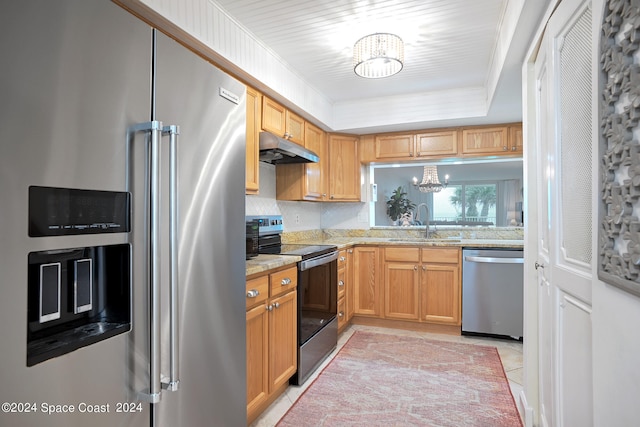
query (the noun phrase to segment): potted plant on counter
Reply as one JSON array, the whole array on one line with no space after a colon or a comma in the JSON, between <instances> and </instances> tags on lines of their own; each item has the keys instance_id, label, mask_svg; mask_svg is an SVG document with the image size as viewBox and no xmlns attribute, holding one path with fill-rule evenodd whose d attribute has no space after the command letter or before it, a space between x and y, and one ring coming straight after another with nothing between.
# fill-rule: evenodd
<instances>
[{"instance_id":1,"label":"potted plant on counter","mask_svg":"<svg viewBox=\"0 0 640 427\"><path fill-rule=\"evenodd\" d=\"M386 202L387 206L387 214L394 223L395 226L399 219L404 215L411 214L409 213L415 209L415 204L411 202L411 200L406 197L408 193L406 193L401 186L394 190L388 201Z\"/></svg>"}]
</instances>

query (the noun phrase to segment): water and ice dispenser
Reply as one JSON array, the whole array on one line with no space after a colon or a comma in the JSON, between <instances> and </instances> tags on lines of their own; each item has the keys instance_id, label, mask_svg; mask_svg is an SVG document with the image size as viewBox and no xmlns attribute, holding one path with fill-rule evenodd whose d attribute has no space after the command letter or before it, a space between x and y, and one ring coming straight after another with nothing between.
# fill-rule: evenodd
<instances>
[{"instance_id":1,"label":"water and ice dispenser","mask_svg":"<svg viewBox=\"0 0 640 427\"><path fill-rule=\"evenodd\" d=\"M27 365L31 366L130 330L131 322L131 247L129 243L101 245L97 235L95 246L53 249L28 253ZM29 190L29 237L37 237L80 235L96 235L130 231L130 193L42 187L31 186Z\"/></svg>"}]
</instances>

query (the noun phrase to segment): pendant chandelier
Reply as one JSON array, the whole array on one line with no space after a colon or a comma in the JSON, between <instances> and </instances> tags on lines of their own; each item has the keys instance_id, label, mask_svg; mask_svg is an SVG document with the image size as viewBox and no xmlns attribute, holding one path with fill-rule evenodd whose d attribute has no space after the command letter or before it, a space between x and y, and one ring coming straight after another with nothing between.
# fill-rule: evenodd
<instances>
[{"instance_id":1,"label":"pendant chandelier","mask_svg":"<svg viewBox=\"0 0 640 427\"><path fill-rule=\"evenodd\" d=\"M366 78L381 78L390 76L396 74L403 68L404 56L404 45L402 40L399 36L388 33L376 33L364 37L358 40L354 46L353 56L354 72L359 76Z\"/></svg>"},{"instance_id":2,"label":"pendant chandelier","mask_svg":"<svg viewBox=\"0 0 640 427\"><path fill-rule=\"evenodd\" d=\"M419 184L416 177L413 178L413 185L419 188L420 191L425 193L440 192L444 188L448 186L449 175L445 175L445 180L444 184L439 181L438 174L437 166L433 165L425 165L422 180Z\"/></svg>"}]
</instances>

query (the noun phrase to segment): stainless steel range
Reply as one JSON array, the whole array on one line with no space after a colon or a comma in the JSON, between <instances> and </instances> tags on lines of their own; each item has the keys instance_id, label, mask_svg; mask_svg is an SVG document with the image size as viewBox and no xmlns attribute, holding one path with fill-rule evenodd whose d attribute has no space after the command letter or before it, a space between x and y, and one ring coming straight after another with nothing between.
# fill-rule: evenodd
<instances>
[{"instance_id":1,"label":"stainless steel range","mask_svg":"<svg viewBox=\"0 0 640 427\"><path fill-rule=\"evenodd\" d=\"M303 257L298 263L298 370L290 382L297 385L304 383L323 361L337 346L337 265L338 251L335 245L326 245L283 244L281 238L283 227L282 216L247 216L247 220L259 220L259 253L298 256Z\"/></svg>"}]
</instances>

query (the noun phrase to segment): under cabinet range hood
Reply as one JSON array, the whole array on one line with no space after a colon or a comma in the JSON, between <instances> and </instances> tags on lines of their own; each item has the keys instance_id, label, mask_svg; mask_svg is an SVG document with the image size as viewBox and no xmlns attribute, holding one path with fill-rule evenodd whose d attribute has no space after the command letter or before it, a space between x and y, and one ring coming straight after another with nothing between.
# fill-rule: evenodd
<instances>
[{"instance_id":1,"label":"under cabinet range hood","mask_svg":"<svg viewBox=\"0 0 640 427\"><path fill-rule=\"evenodd\" d=\"M268 163L277 164L306 163L316 163L320 160L317 154L295 143L268 132L262 131L259 136L260 161Z\"/></svg>"}]
</instances>

